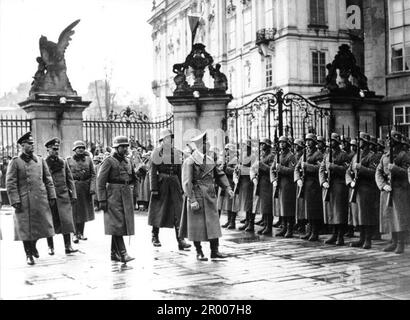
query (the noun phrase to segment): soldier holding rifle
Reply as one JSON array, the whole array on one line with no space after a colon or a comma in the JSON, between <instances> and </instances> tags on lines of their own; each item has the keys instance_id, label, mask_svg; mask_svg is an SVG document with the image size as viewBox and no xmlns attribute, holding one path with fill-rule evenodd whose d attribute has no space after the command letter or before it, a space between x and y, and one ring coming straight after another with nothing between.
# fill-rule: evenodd
<instances>
[{"instance_id":1,"label":"soldier holding rifle","mask_svg":"<svg viewBox=\"0 0 410 320\"><path fill-rule=\"evenodd\" d=\"M296 223L295 228L297 232L304 232L305 227L307 224L307 218L305 212L304 206L303 197L301 193L304 189L297 186L296 195ZM305 143L303 139L295 139L294 145L296 164L302 159L302 161L306 161L306 148ZM294 173L294 179L295 183L298 181ZM303 177L303 170L302 172L301 171Z\"/></svg>"}]
</instances>

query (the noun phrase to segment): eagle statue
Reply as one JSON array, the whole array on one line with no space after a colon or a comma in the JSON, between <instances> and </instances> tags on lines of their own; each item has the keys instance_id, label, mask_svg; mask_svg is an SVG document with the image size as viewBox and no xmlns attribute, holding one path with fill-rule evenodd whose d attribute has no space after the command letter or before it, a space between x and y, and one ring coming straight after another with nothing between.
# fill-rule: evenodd
<instances>
[{"instance_id":1,"label":"eagle statue","mask_svg":"<svg viewBox=\"0 0 410 320\"><path fill-rule=\"evenodd\" d=\"M39 42L40 52L41 56L36 59L38 63L38 69L34 76L34 80L32 83L30 91L30 96L37 93L64 95L71 95L76 96L77 92L73 90L69 81L66 71L65 52L74 33L74 27L81 21L78 19L71 24L61 32L57 43L48 40L45 36L41 35Z\"/></svg>"}]
</instances>

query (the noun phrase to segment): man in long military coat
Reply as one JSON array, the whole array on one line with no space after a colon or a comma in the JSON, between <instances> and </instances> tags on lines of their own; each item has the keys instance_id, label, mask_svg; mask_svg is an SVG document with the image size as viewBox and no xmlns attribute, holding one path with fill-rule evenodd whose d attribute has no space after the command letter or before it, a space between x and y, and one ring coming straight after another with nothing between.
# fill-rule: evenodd
<instances>
[{"instance_id":1,"label":"man in long military coat","mask_svg":"<svg viewBox=\"0 0 410 320\"><path fill-rule=\"evenodd\" d=\"M22 151L20 155L12 159L7 169L6 178L6 187L9 200L11 205L15 208L14 221L15 240L23 242L24 247L27 259L27 264L32 265L35 263L33 257L40 257L36 248L36 241L41 238L47 238L55 234L50 206L53 207L56 201L56 194L52 178L45 161L42 157L33 154L34 146L33 148L34 140L29 131L16 142L22 146Z\"/></svg>"},{"instance_id":2,"label":"man in long military coat","mask_svg":"<svg viewBox=\"0 0 410 320\"><path fill-rule=\"evenodd\" d=\"M392 130L391 135L392 139L388 142L392 144L393 156L393 163L390 163L390 150L383 155L375 173L377 186L381 192L380 196L381 228L382 233L391 233L391 244L383 250L389 252L395 251L395 253L400 254L404 253L405 243L405 235L410 229L410 187L408 175L408 169L410 166L410 155L403 150L402 135L398 132ZM389 195L391 198L391 204L388 200Z\"/></svg>"},{"instance_id":3,"label":"man in long military coat","mask_svg":"<svg viewBox=\"0 0 410 320\"><path fill-rule=\"evenodd\" d=\"M67 161L75 181L75 186L77 194L77 200L75 204L73 204L73 214L75 226L75 230L74 243L78 243L81 240L88 240L84 235L84 231L85 223L94 220L95 218L93 202L93 195L95 195L96 177L94 165L90 156L86 155L86 144L82 141L75 141L73 145L73 150L75 153L72 157L68 157Z\"/></svg>"},{"instance_id":4,"label":"man in long military coat","mask_svg":"<svg viewBox=\"0 0 410 320\"><path fill-rule=\"evenodd\" d=\"M45 160L53 180L57 196L56 205L52 208L54 230L56 234L62 234L63 236L65 247L65 253L69 254L77 252L79 250L74 250L71 245L71 233L75 232L72 207L72 203L76 201L77 197L75 186L71 171L66 161L58 155L60 147L60 139L56 138L52 138L44 144L47 149L48 155ZM47 238L50 255L54 255L54 246L53 237Z\"/></svg>"},{"instance_id":5,"label":"man in long military coat","mask_svg":"<svg viewBox=\"0 0 410 320\"><path fill-rule=\"evenodd\" d=\"M129 143L128 138L123 136L116 136L113 141L114 153L104 160L99 170L97 178L97 193L99 201L100 209L104 211L104 227L106 235L111 235L111 260L126 263L135 259L128 255L123 238L123 236L131 236L135 234L134 219L134 215L133 192L131 187L135 180L131 160L127 158Z\"/></svg>"},{"instance_id":6,"label":"man in long military coat","mask_svg":"<svg viewBox=\"0 0 410 320\"><path fill-rule=\"evenodd\" d=\"M336 133L331 133L332 162L329 161L330 151L325 157L319 168L319 181L323 189L323 196L327 192L329 192L329 201L327 202L325 197L323 197L324 205L324 222L329 225L333 226L333 232L331 237L324 242L327 244L335 244L338 246L344 246L344 234L348 221L348 188L345 183L345 176L347 168L350 162L347 153L340 148L340 136Z\"/></svg>"},{"instance_id":7,"label":"man in long military coat","mask_svg":"<svg viewBox=\"0 0 410 320\"><path fill-rule=\"evenodd\" d=\"M208 155L210 146L206 138L206 132L194 138L190 142L195 143L196 147L192 154L184 161L182 168L182 186L184 193L183 212L182 212L180 236L185 237L194 242L198 260L203 261L207 260L203 253L201 243L203 241L209 241L211 249L211 259L227 258L224 254L219 251L219 239L222 235L216 203L217 198L215 188L215 183L225 190L232 199L234 195L228 180L225 174L215 162L213 156Z\"/></svg>"},{"instance_id":8,"label":"man in long military coat","mask_svg":"<svg viewBox=\"0 0 410 320\"><path fill-rule=\"evenodd\" d=\"M303 234L307 226L307 220L306 211L305 211L303 198L296 197L296 211L295 215L296 221L295 227L296 231ZM293 143L294 147L294 152L296 163L296 166L301 159L302 159L305 152L306 145L303 139L295 139ZM296 195L298 195L300 191L299 185L296 185ZM296 176L294 172L294 178L295 184L297 181Z\"/></svg>"},{"instance_id":9,"label":"man in long military coat","mask_svg":"<svg viewBox=\"0 0 410 320\"><path fill-rule=\"evenodd\" d=\"M283 229L274 236L280 237L293 238L293 229L295 222L296 196L296 186L294 180L294 171L296 164L295 154L290 150L291 144L288 138L284 136L279 138L279 147L280 149L279 162L275 161L271 168L271 180L274 188L278 188L278 195L280 210L280 216L282 217L283 225Z\"/></svg>"},{"instance_id":10,"label":"man in long military coat","mask_svg":"<svg viewBox=\"0 0 410 320\"><path fill-rule=\"evenodd\" d=\"M360 239L357 241L350 244L353 247L361 247L365 249L370 249L373 230L378 221L377 217L379 213L378 200L379 195L375 179L376 168L379 163L375 162L374 152L370 150L370 137L367 133L361 132L359 140L359 146L361 150L359 159L357 154L354 156L346 173L346 184L351 187L352 191L356 188L356 210L352 210L353 218L353 226L360 228Z\"/></svg>"},{"instance_id":11,"label":"man in long military coat","mask_svg":"<svg viewBox=\"0 0 410 320\"><path fill-rule=\"evenodd\" d=\"M295 179L299 187L303 187L303 192L302 199L305 212L310 228L302 238L300 239L312 241L318 241L320 228L323 222L323 214L322 193L319 181L319 168L324 156L322 152L316 148L317 142L316 134L307 134L306 137L307 151L306 158L306 162L301 158L295 168Z\"/></svg>"},{"instance_id":12,"label":"man in long military coat","mask_svg":"<svg viewBox=\"0 0 410 320\"><path fill-rule=\"evenodd\" d=\"M192 246L179 236L179 229L182 209L183 193L181 185L181 168L183 156L182 152L173 147L173 140L174 136L170 129L165 129L160 132L159 141L161 145L153 150L151 157L151 168L150 172L151 186L151 194L148 212L148 225L152 226L152 242L155 247L161 246L159 239L159 228L175 228L176 237L179 250L189 249Z\"/></svg>"}]
</instances>

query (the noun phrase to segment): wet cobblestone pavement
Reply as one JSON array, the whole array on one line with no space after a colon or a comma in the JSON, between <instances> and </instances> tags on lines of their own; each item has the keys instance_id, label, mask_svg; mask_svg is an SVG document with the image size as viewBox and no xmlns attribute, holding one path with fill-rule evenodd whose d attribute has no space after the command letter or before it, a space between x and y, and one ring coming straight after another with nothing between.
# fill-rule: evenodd
<instances>
[{"instance_id":1,"label":"wet cobblestone pavement","mask_svg":"<svg viewBox=\"0 0 410 320\"><path fill-rule=\"evenodd\" d=\"M86 224L85 233L88 239L75 246L80 252L65 256L62 235L54 237L56 255L48 256L46 239L40 240L37 246L41 255L34 266L26 265L22 243L13 241L13 220L10 208L6 207L1 211L0 220L4 240L0 242L0 299L137 299L141 300L164 299L195 300L199 299L250 300L256 299L303 300L329 300L352 299L367 300L390 299L410 299L410 248L405 254L385 253L380 250L386 245L386 240L374 241L372 250L330 246L319 243L310 243L297 238L287 239L253 236L240 231L223 230L220 249L231 256L225 260L201 262L195 260L195 250L178 251L174 229L160 229L161 248L155 248L150 244L151 236L146 213L136 212L136 236L125 239L129 254L137 259L125 265L110 261L110 237L103 235L103 217L101 213L96 213L96 220ZM204 254L209 257L209 244L203 243ZM322 240L328 236L321 236Z\"/></svg>"}]
</instances>

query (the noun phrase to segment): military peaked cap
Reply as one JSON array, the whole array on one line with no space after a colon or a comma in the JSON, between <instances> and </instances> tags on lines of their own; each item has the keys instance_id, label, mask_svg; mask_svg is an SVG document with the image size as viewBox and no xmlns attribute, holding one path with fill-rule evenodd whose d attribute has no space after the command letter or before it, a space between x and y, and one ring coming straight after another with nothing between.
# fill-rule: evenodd
<instances>
[{"instance_id":1,"label":"military peaked cap","mask_svg":"<svg viewBox=\"0 0 410 320\"><path fill-rule=\"evenodd\" d=\"M27 132L27 133L20 137L17 141L17 143L21 145L21 144L26 142L30 143L34 143L34 140L32 136L31 132Z\"/></svg>"}]
</instances>

